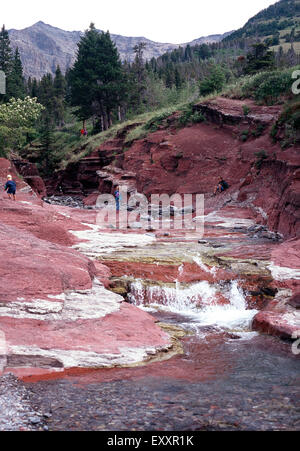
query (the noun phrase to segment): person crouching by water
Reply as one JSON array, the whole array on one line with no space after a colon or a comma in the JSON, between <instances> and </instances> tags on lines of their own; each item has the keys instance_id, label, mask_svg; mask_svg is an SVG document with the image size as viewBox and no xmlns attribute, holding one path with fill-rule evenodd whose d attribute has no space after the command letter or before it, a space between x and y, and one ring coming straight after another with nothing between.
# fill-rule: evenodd
<instances>
[{"instance_id":1,"label":"person crouching by water","mask_svg":"<svg viewBox=\"0 0 300 451\"><path fill-rule=\"evenodd\" d=\"M7 181L4 188L7 192L9 197L9 199L13 199L15 202L16 198L16 183L12 180L12 176L10 175L7 176Z\"/></svg>"},{"instance_id":2,"label":"person crouching by water","mask_svg":"<svg viewBox=\"0 0 300 451\"><path fill-rule=\"evenodd\" d=\"M218 192L221 193L228 189L229 187L228 183L227 183L220 175L218 184L214 192L214 194L215 196Z\"/></svg>"}]
</instances>

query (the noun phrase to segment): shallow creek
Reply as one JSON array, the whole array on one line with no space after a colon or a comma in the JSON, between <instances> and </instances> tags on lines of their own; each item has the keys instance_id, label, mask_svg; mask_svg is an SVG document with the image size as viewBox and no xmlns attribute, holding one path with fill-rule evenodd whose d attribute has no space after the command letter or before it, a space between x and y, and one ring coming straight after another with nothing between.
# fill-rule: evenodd
<instances>
[{"instance_id":1,"label":"shallow creek","mask_svg":"<svg viewBox=\"0 0 300 451\"><path fill-rule=\"evenodd\" d=\"M51 430L104 430L108 431L135 430L183 430L299 430L299 359L292 351L291 343L252 331L251 324L258 307L250 304L246 287L259 277L268 279L265 241L247 236L239 227L234 229L231 224L225 229L212 227L206 237L208 243L199 244L196 236L189 234L156 238L154 234L121 235L113 232L101 236L94 226L90 232L76 232L83 241L77 249L93 258L98 258L113 270L112 286L115 292L122 293L129 302L148 312L165 325L174 326L177 331L178 353L174 356L131 368L116 368L97 370L80 370L65 375L63 379L47 380L25 384L31 399L39 412L46 413L46 426ZM213 262L220 249L238 250L242 243L249 246L251 257L245 259L246 250L241 251L243 258L226 262L227 268L214 267ZM229 265L240 269L235 278L225 273ZM257 258L253 264L254 247L257 246Z\"/></svg>"}]
</instances>

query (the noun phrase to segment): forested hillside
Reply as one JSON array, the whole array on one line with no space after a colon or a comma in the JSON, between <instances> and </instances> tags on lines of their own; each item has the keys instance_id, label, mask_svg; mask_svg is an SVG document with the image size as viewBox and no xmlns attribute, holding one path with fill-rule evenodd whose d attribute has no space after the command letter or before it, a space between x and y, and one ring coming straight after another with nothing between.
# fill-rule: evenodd
<instances>
[{"instance_id":1,"label":"forested hillside","mask_svg":"<svg viewBox=\"0 0 300 451\"><path fill-rule=\"evenodd\" d=\"M299 0L281 0L248 21L247 25L220 42L204 43L179 47L156 58L147 59L147 42L140 41L132 49L134 56L133 61L122 61L117 47L109 33L99 32L93 23L81 37L77 49L76 59L72 67L65 73L58 64L54 72L43 75L41 79L25 78L18 48L13 52L8 32L4 25L0 33L0 67L7 75L7 90L0 100L0 151L3 156L12 152L37 163L43 174L51 173L91 150L97 142L102 142L107 133L126 122L137 123L141 128L148 124L150 129L174 111L183 111L182 116L194 121L202 118L191 117L189 104L205 96L211 96L221 92L240 98L249 97L268 104L290 100L292 75L300 60L296 46L299 32ZM279 44L283 39L288 47L274 46L273 36L278 36L278 31L280 35ZM295 119L298 109L297 105L291 114ZM292 137L287 143L294 143ZM134 133L139 137L139 130Z\"/></svg>"},{"instance_id":2,"label":"forested hillside","mask_svg":"<svg viewBox=\"0 0 300 451\"><path fill-rule=\"evenodd\" d=\"M224 39L227 42L237 41L251 38L264 40L276 50L281 46L286 50L290 47L287 44L293 43L296 50L300 49L300 0L281 0L262 11L248 21L243 28L236 31Z\"/></svg>"}]
</instances>

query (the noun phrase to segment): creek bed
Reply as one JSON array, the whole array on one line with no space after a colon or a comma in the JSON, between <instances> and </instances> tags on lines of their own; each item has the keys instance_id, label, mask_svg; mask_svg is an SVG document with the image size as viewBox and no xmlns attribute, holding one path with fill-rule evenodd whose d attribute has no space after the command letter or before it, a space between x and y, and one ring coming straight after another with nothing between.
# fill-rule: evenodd
<instances>
[{"instance_id":1,"label":"creek bed","mask_svg":"<svg viewBox=\"0 0 300 451\"><path fill-rule=\"evenodd\" d=\"M163 362L154 363L148 366L134 368L104 369L71 376L63 380L43 381L33 384L25 384L32 403L40 412L51 412L51 418L46 422L50 430L69 430L140 431L155 430L176 431L219 430L299 430L299 361L292 353L290 344L269 336L255 335L250 339L235 339L225 338L218 332L205 329L208 338L204 341L195 334L183 339L184 354ZM169 319L163 314L159 319L165 321ZM169 321L176 322L173 316Z\"/></svg>"},{"instance_id":2,"label":"creek bed","mask_svg":"<svg viewBox=\"0 0 300 451\"><path fill-rule=\"evenodd\" d=\"M292 344L273 337L256 333L251 330L251 321L255 312L248 309L238 283L233 281L221 288L222 300L227 297L230 303L223 305L212 305L209 300L215 297L214 286L203 281L189 288L177 286L171 288L158 285L165 303L146 307L142 299L138 299L142 288L139 284L132 292L130 300L141 308L148 308L158 322L173 324L188 332L181 340L183 352L169 359L131 368L115 368L95 370L81 369L64 375L63 379L43 380L34 383L17 381L25 391L30 407L44 419L40 427L55 431L75 430L80 431L187 431L216 430L299 430L300 425L299 408L299 356L292 353ZM101 235L97 229L87 232L77 233L78 237L89 241L78 245L78 250L94 258L119 262L121 256L126 264L131 261L131 253L137 262L138 251L143 263L151 265L160 258L165 264L157 269L166 268L171 255L173 259L178 255L178 261L182 261L181 254L193 262L197 256L194 250L195 244L186 242L180 246L178 242L166 244L154 242L154 238L144 235L126 237L117 234ZM195 286L206 304L199 307L185 303L188 295L193 299ZM157 288L152 286L142 292L147 294L147 304L152 295L157 301ZM198 259L197 264L207 277L213 278L214 274ZM237 240L246 239L240 236L236 231ZM183 268L179 266L178 277Z\"/></svg>"}]
</instances>

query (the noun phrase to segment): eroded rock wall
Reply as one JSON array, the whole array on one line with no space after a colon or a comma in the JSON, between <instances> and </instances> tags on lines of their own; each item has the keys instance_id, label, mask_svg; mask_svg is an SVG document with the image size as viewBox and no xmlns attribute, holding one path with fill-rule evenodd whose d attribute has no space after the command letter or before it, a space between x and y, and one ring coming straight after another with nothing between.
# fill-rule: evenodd
<instances>
[{"instance_id":1,"label":"eroded rock wall","mask_svg":"<svg viewBox=\"0 0 300 451\"><path fill-rule=\"evenodd\" d=\"M207 209L218 209L226 204L235 202L253 209L262 222L272 230L281 233L285 239L299 235L299 172L300 149L296 146L283 150L279 143L275 143L270 136L271 127L277 120L281 111L281 106L268 107L255 105L252 101L240 101L222 98L217 98L212 101L193 106L196 111L200 112L207 118L205 122L177 129L175 121L169 121L169 126L162 125L156 132L148 134L146 138L133 142L129 148L125 146L126 129L115 138L103 144L89 156L70 166L61 176L55 192L61 187L64 194L81 195L87 205L95 205L98 193L111 193L118 184L126 185L130 191L137 191L145 194L149 197L156 193L165 193L170 195L176 193L205 193ZM230 185L229 192L213 198L212 194L220 176L224 177ZM244 105L246 104L250 114L244 115Z\"/></svg>"}]
</instances>

